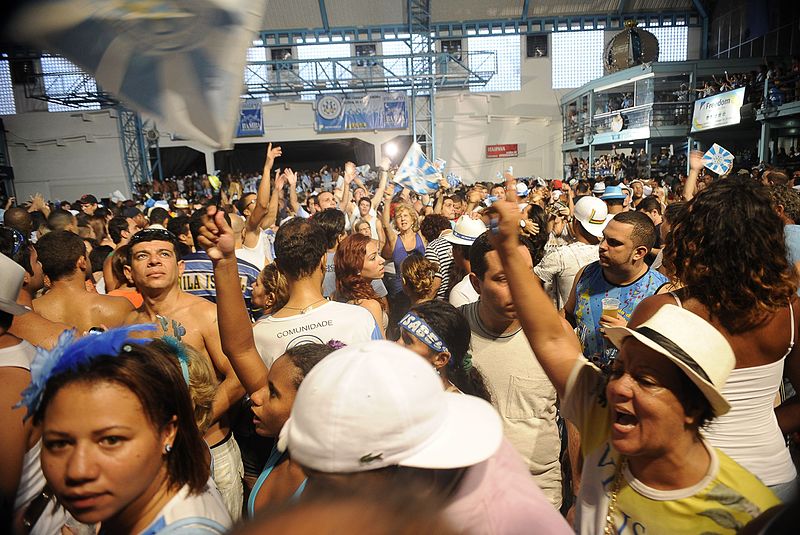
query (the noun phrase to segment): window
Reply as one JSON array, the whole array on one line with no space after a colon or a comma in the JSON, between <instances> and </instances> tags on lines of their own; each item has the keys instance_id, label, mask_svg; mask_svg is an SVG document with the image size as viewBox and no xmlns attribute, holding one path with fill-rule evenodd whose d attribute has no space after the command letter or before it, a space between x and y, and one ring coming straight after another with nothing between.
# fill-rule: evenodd
<instances>
[{"instance_id":1,"label":"window","mask_svg":"<svg viewBox=\"0 0 800 535\"><path fill-rule=\"evenodd\" d=\"M90 98L89 96L98 92L94 78L86 74L78 67L65 58L58 56L43 55L41 59L41 66L45 91L48 96L64 98L73 95L79 95ZM100 102L83 103L70 106L48 101L48 112L73 111L77 109L100 109Z\"/></svg>"},{"instance_id":2,"label":"window","mask_svg":"<svg viewBox=\"0 0 800 535\"><path fill-rule=\"evenodd\" d=\"M406 55L411 53L411 49L407 41L387 41L382 43L382 51L384 56ZM393 75L398 78L407 76L408 58L399 58L395 60L384 60L384 68L389 76Z\"/></svg>"},{"instance_id":3,"label":"window","mask_svg":"<svg viewBox=\"0 0 800 535\"><path fill-rule=\"evenodd\" d=\"M552 37L552 47L551 51L552 63L552 89L576 88L603 75L603 67L602 60L604 44L603 35L603 30L593 30L589 31L575 31L553 32Z\"/></svg>"},{"instance_id":4,"label":"window","mask_svg":"<svg viewBox=\"0 0 800 535\"><path fill-rule=\"evenodd\" d=\"M5 60L0 60L0 115L10 115L16 113L14 97L10 69L10 61L3 59Z\"/></svg>"},{"instance_id":5,"label":"window","mask_svg":"<svg viewBox=\"0 0 800 535\"><path fill-rule=\"evenodd\" d=\"M343 62L343 66L327 61L319 61L300 65L298 74L301 79L316 85L316 89L325 89L326 84L333 80L342 81L351 79L351 74L348 69L352 67L349 62ZM332 58L345 58L351 56L350 43L327 43L326 44L306 45L297 46L298 59L308 60L312 59L321 60ZM312 100L316 99L316 94L303 94L301 98L305 100Z\"/></svg>"},{"instance_id":6,"label":"window","mask_svg":"<svg viewBox=\"0 0 800 535\"><path fill-rule=\"evenodd\" d=\"M661 27L645 28L654 35L655 35L659 42L659 54L658 61L684 61L687 59L688 37L688 27L684 26L667 26Z\"/></svg>"},{"instance_id":7,"label":"window","mask_svg":"<svg viewBox=\"0 0 800 535\"><path fill-rule=\"evenodd\" d=\"M255 46L248 48L246 56L247 65L245 67L244 80L245 86L257 86L261 85L265 86L269 86L269 79L267 70L267 66L262 64L256 65L249 63L255 61L266 61L266 57L267 49L260 46ZM261 101L269 101L269 96L263 96Z\"/></svg>"},{"instance_id":8,"label":"window","mask_svg":"<svg viewBox=\"0 0 800 535\"><path fill-rule=\"evenodd\" d=\"M497 35L482 37L472 37L467 40L467 53L484 52L495 52L496 58L496 72L485 86L470 87L471 92L484 92L517 91L521 89L521 43L519 35ZM488 64L482 67L480 64L487 61L480 56L474 55L469 57L470 67L478 71L486 68Z\"/></svg>"},{"instance_id":9,"label":"window","mask_svg":"<svg viewBox=\"0 0 800 535\"><path fill-rule=\"evenodd\" d=\"M528 58L539 58L548 56L548 34L534 34L526 36L526 54Z\"/></svg>"},{"instance_id":10,"label":"window","mask_svg":"<svg viewBox=\"0 0 800 535\"><path fill-rule=\"evenodd\" d=\"M360 58L369 58L377 55L377 49L375 44L364 44L362 45L355 45L355 55ZM371 67L377 65L376 61L372 59L360 59L356 62L358 67Z\"/></svg>"}]
</instances>

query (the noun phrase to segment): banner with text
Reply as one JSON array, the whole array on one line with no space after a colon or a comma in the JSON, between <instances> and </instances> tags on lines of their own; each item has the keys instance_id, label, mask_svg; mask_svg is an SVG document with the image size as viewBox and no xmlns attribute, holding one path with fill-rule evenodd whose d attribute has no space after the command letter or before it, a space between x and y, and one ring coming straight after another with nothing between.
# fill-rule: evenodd
<instances>
[{"instance_id":1,"label":"banner with text","mask_svg":"<svg viewBox=\"0 0 800 535\"><path fill-rule=\"evenodd\" d=\"M500 144L496 145L486 145L486 159L518 157L518 144Z\"/></svg>"},{"instance_id":2,"label":"banner with text","mask_svg":"<svg viewBox=\"0 0 800 535\"><path fill-rule=\"evenodd\" d=\"M260 99L246 99L241 102L239 118L236 137L257 136L263 136L264 132L262 109L262 103Z\"/></svg>"},{"instance_id":3,"label":"banner with text","mask_svg":"<svg viewBox=\"0 0 800 535\"><path fill-rule=\"evenodd\" d=\"M741 119L740 112L740 108L744 104L745 92L745 88L740 88L735 90L726 92L711 96L695 101L692 123L691 132L698 132L720 127L739 124Z\"/></svg>"},{"instance_id":4,"label":"banner with text","mask_svg":"<svg viewBox=\"0 0 800 535\"><path fill-rule=\"evenodd\" d=\"M345 131L407 129L408 125L407 98L405 93L401 92L363 94L359 96L351 95L318 95L316 99L316 131L321 132L338 132Z\"/></svg>"}]
</instances>

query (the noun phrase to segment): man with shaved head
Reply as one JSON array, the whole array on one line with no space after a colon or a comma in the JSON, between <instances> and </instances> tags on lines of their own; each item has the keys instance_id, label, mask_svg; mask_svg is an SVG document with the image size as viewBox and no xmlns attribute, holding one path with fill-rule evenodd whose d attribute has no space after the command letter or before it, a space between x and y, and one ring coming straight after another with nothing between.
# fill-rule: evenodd
<instances>
[{"instance_id":1,"label":"man with shaved head","mask_svg":"<svg viewBox=\"0 0 800 535\"><path fill-rule=\"evenodd\" d=\"M29 212L23 208L19 207L12 207L5 211L3 215L3 224L18 231L27 238L29 238L33 228L32 218Z\"/></svg>"}]
</instances>

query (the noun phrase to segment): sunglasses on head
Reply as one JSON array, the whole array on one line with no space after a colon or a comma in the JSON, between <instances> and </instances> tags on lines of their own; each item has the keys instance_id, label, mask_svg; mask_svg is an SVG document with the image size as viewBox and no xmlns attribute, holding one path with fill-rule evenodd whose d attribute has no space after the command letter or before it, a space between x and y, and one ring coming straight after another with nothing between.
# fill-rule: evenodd
<instances>
[{"instance_id":1,"label":"sunglasses on head","mask_svg":"<svg viewBox=\"0 0 800 535\"><path fill-rule=\"evenodd\" d=\"M13 240L12 252L11 256L15 256L27 242L27 241L23 234L17 230L11 227L6 226L2 226L1 228L8 231L12 234Z\"/></svg>"},{"instance_id":2,"label":"sunglasses on head","mask_svg":"<svg viewBox=\"0 0 800 535\"><path fill-rule=\"evenodd\" d=\"M132 246L138 243L157 240L166 241L173 243L177 242L177 237L171 232L167 230L154 228L146 228L135 233L128 243Z\"/></svg>"}]
</instances>

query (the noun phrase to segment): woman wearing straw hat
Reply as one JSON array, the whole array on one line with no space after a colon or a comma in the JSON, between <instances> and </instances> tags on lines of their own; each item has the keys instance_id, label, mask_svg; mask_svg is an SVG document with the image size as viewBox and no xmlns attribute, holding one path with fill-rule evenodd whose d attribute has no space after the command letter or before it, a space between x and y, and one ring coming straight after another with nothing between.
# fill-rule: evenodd
<instances>
[{"instance_id":1,"label":"woman wearing straw hat","mask_svg":"<svg viewBox=\"0 0 800 535\"><path fill-rule=\"evenodd\" d=\"M730 406L719 391L736 363L731 346L714 327L694 314L672 305L665 306L637 328L618 327L605 330L609 338L620 350L608 379L582 356L578 340L570 330L564 328L555 308L516 252L518 217L511 203L497 203L499 224L493 224L495 246L502 260L514 301L530 304L518 309L519 319L537 357L562 400L562 411L581 431L584 460L580 492L576 508L576 531L583 534L606 533L733 533L762 512L780 501L754 476L705 441L700 429L710 420L728 411Z\"/></svg>"}]
</instances>

